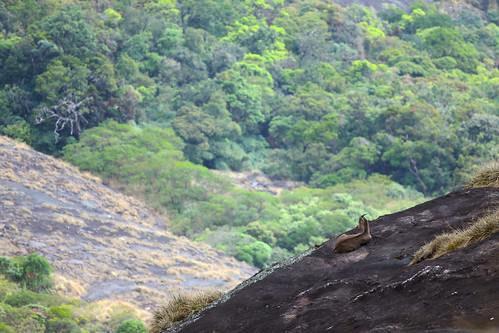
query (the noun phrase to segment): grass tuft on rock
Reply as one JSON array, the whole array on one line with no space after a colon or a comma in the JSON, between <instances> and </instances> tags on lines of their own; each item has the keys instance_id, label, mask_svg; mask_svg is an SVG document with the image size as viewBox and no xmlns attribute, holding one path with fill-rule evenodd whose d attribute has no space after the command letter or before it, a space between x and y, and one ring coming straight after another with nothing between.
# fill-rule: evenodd
<instances>
[{"instance_id":1,"label":"grass tuft on rock","mask_svg":"<svg viewBox=\"0 0 499 333\"><path fill-rule=\"evenodd\" d=\"M191 315L199 311L225 294L222 291L210 290L193 294L183 294L175 295L164 305L154 312L152 323L149 329L149 333L160 333L185 319Z\"/></svg>"},{"instance_id":2,"label":"grass tuft on rock","mask_svg":"<svg viewBox=\"0 0 499 333\"><path fill-rule=\"evenodd\" d=\"M459 229L449 233L445 233L438 236L432 241L424 245L414 254L410 264L413 264L421 261L425 259L433 259L457 249L482 240L499 232L499 209L483 217L468 227L463 229Z\"/></svg>"},{"instance_id":3,"label":"grass tuft on rock","mask_svg":"<svg viewBox=\"0 0 499 333\"><path fill-rule=\"evenodd\" d=\"M476 168L472 173L467 181L463 186L470 187L499 187L499 160L493 160Z\"/></svg>"}]
</instances>

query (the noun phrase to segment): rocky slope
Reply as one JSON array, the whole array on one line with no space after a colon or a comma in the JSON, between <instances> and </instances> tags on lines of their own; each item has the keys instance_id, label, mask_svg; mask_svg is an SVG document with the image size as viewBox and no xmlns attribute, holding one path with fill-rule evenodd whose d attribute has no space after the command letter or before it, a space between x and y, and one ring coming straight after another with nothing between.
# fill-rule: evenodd
<instances>
[{"instance_id":1,"label":"rocky slope","mask_svg":"<svg viewBox=\"0 0 499 333\"><path fill-rule=\"evenodd\" d=\"M75 168L59 160L44 155L5 137L0 136L0 256L13 256L36 252L46 257L56 270L58 288L66 295L92 301L107 299L127 301L143 309L151 310L155 306L161 305L170 294L184 291L207 288L226 289L233 287L256 272L255 268L234 259L203 244L194 243L185 238L177 237L166 231L168 221L157 216L141 203L111 189L89 174L82 174Z\"/></svg>"},{"instance_id":2,"label":"rocky slope","mask_svg":"<svg viewBox=\"0 0 499 333\"><path fill-rule=\"evenodd\" d=\"M427 331L446 332L499 332L499 233L484 240L456 250L433 260L425 260L412 266L408 264L413 253L425 242L429 242L437 235L449 230L464 227L492 209L496 209L499 202L499 189L483 188L479 189L463 189L398 213L381 217L371 222L372 241L355 252L341 254L333 252L334 238L300 256L274 266L260 272L206 309L167 331L174 332L222 333L253 332L421 332Z\"/></svg>"}]
</instances>

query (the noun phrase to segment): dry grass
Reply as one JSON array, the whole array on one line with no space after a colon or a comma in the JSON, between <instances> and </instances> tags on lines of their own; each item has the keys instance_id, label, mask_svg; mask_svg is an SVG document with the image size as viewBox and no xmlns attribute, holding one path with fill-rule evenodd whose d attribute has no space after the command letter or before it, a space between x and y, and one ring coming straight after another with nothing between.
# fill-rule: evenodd
<instances>
[{"instance_id":1,"label":"dry grass","mask_svg":"<svg viewBox=\"0 0 499 333\"><path fill-rule=\"evenodd\" d=\"M18 212L19 214L23 214L26 218L26 216L30 216L32 215L32 211L28 208L24 207L20 207L22 208L19 208Z\"/></svg>"},{"instance_id":2,"label":"dry grass","mask_svg":"<svg viewBox=\"0 0 499 333\"><path fill-rule=\"evenodd\" d=\"M499 187L499 160L493 160L484 164L472 171L472 173L468 179L464 186L471 187Z\"/></svg>"},{"instance_id":3,"label":"dry grass","mask_svg":"<svg viewBox=\"0 0 499 333\"><path fill-rule=\"evenodd\" d=\"M86 293L86 289L81 285L79 281L67 278L59 274L55 274L54 279L55 290L59 293L67 297L78 298L82 297Z\"/></svg>"},{"instance_id":4,"label":"dry grass","mask_svg":"<svg viewBox=\"0 0 499 333\"><path fill-rule=\"evenodd\" d=\"M101 322L105 322L109 321L109 319L118 317L124 315L130 317L138 317L144 320L151 317L147 311L138 309L130 303L124 301L116 300L111 300L106 299L91 303L84 304L85 306L80 307L80 312L75 315L81 314L88 318L95 318Z\"/></svg>"},{"instance_id":5,"label":"dry grass","mask_svg":"<svg viewBox=\"0 0 499 333\"><path fill-rule=\"evenodd\" d=\"M221 297L223 293L219 291L210 290L189 295L174 295L170 301L165 305L163 306L154 313L152 323L149 328L149 333L160 333L172 326L204 308L205 307Z\"/></svg>"},{"instance_id":6,"label":"dry grass","mask_svg":"<svg viewBox=\"0 0 499 333\"><path fill-rule=\"evenodd\" d=\"M76 225L76 226L85 227L86 225L85 221L82 220L78 218L72 217L74 216L64 215L58 215L54 217L54 221L65 224Z\"/></svg>"},{"instance_id":7,"label":"dry grass","mask_svg":"<svg viewBox=\"0 0 499 333\"><path fill-rule=\"evenodd\" d=\"M458 248L466 247L468 245L482 240L499 232L499 209L492 213L481 218L476 222L466 228L447 233L442 234L438 236L432 241L423 246L414 254L410 264L413 264L421 261L425 259L433 259L450 252Z\"/></svg>"}]
</instances>

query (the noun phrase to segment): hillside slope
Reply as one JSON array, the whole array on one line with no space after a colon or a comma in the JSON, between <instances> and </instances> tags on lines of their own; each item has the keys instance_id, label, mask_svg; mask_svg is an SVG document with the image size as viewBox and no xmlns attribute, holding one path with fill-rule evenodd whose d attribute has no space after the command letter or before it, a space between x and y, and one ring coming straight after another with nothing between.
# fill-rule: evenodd
<instances>
[{"instance_id":1,"label":"hillside slope","mask_svg":"<svg viewBox=\"0 0 499 333\"><path fill-rule=\"evenodd\" d=\"M499 188L481 188L460 190L401 212L381 217L371 222L371 233L373 237L370 243L354 252L343 254L333 253L334 238L300 256L266 269L245 282L221 300L181 324L171 328L167 332L357 332L420 332L431 330L442 332L498 332L499 325L499 232L488 238L432 260L428 260L409 266L410 257L423 243L431 241L436 235L448 230L464 227L497 206L499 202Z\"/></svg>"},{"instance_id":2,"label":"hillside slope","mask_svg":"<svg viewBox=\"0 0 499 333\"><path fill-rule=\"evenodd\" d=\"M228 289L254 273L257 269L214 250L206 245L175 236L166 231L166 221L153 213L144 205L111 189L89 174L82 174L75 168L61 161L37 152L24 145L0 135L0 256L24 255L28 253L35 252L45 256L56 270L59 289L68 296L78 297L86 301L95 301L105 299L128 301L143 309L151 310L152 306L158 306L172 293L202 288Z\"/></svg>"}]
</instances>

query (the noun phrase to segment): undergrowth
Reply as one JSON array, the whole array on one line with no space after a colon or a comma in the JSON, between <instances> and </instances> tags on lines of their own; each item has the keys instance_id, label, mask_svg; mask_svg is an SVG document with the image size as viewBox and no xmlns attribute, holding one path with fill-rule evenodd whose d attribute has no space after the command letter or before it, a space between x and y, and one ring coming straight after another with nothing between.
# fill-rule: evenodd
<instances>
[{"instance_id":1,"label":"undergrowth","mask_svg":"<svg viewBox=\"0 0 499 333\"><path fill-rule=\"evenodd\" d=\"M220 298L224 293L220 291L213 290L209 290L193 294L183 294L175 295L164 305L154 312L152 324L151 323L149 330L150 333L159 333L176 324L193 314L199 311L208 305Z\"/></svg>"},{"instance_id":2,"label":"undergrowth","mask_svg":"<svg viewBox=\"0 0 499 333\"><path fill-rule=\"evenodd\" d=\"M470 226L466 228L454 230L453 232L441 234L432 241L422 246L414 255L410 264L413 264L421 261L425 259L433 259L450 252L458 248L461 248L489 237L499 232L499 208L493 212L481 218Z\"/></svg>"}]
</instances>

